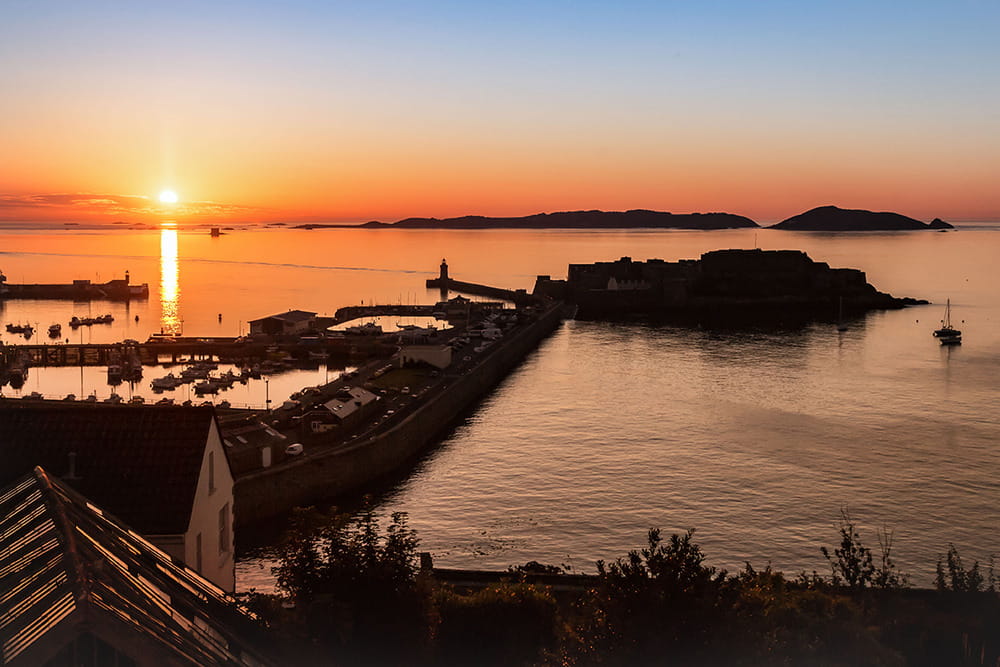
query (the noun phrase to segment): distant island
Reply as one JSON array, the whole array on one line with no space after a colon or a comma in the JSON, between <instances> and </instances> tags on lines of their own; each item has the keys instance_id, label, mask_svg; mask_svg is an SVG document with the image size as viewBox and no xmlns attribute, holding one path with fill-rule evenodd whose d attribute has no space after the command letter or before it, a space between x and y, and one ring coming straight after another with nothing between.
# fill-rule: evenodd
<instances>
[{"instance_id":1,"label":"distant island","mask_svg":"<svg viewBox=\"0 0 1000 667\"><path fill-rule=\"evenodd\" d=\"M728 213L700 213L678 214L640 209L621 212L593 210L546 213L515 217L466 216L451 218L408 218L392 223L374 221L358 225L319 224L313 223L295 226L301 229L336 228L395 229L446 229L469 230L496 229L627 229L642 228L708 230L759 227L757 223L747 217Z\"/></svg>"},{"instance_id":2,"label":"distant island","mask_svg":"<svg viewBox=\"0 0 1000 667\"><path fill-rule=\"evenodd\" d=\"M864 210L843 209L835 206L822 206L810 210L787 219L771 227L777 229L804 231L887 231L933 229L953 229L952 225L936 217L930 224L899 214L891 212L875 212Z\"/></svg>"}]
</instances>

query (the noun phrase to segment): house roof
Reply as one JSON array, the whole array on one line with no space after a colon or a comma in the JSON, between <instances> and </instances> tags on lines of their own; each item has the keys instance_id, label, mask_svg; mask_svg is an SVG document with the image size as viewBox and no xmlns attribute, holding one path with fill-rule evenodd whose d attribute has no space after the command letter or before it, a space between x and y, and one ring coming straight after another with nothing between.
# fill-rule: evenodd
<instances>
[{"instance_id":1,"label":"house roof","mask_svg":"<svg viewBox=\"0 0 1000 667\"><path fill-rule=\"evenodd\" d=\"M291 310L284 313L270 316L250 321L251 324L258 322L262 322L266 320L279 320L290 323L296 323L310 320L314 318L317 313L313 312L297 310Z\"/></svg>"},{"instance_id":2,"label":"house roof","mask_svg":"<svg viewBox=\"0 0 1000 667\"><path fill-rule=\"evenodd\" d=\"M40 465L95 502L107 508L129 525L146 535L184 534L188 527L204 453L210 429L215 427L214 410L210 407L125 406L108 409L61 405L2 409L0 413L0 486ZM72 475L70 469L70 453L75 453Z\"/></svg>"},{"instance_id":3,"label":"house roof","mask_svg":"<svg viewBox=\"0 0 1000 667\"><path fill-rule=\"evenodd\" d=\"M288 437L257 419L249 419L240 423L232 423L220 424L221 433L225 446L238 450L249 447L253 449L279 443L283 446Z\"/></svg>"},{"instance_id":4,"label":"house roof","mask_svg":"<svg viewBox=\"0 0 1000 667\"><path fill-rule=\"evenodd\" d=\"M39 467L0 490L0 587L5 611L0 626L1 664L20 665L44 664L81 633L93 634L141 663L262 666L269 662L258 650L261 629L252 616L219 589L160 550Z\"/></svg>"},{"instance_id":5,"label":"house roof","mask_svg":"<svg viewBox=\"0 0 1000 667\"><path fill-rule=\"evenodd\" d=\"M361 407L376 401L379 397L375 394L361 387L352 387L348 391L352 399L347 400L333 399L322 405L336 417L342 421L355 412Z\"/></svg>"}]
</instances>

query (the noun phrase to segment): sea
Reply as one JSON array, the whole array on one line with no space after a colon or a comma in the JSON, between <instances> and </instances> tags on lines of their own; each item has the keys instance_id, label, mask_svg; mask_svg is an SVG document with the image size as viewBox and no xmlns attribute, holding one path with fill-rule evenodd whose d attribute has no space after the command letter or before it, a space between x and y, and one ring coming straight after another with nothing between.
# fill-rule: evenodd
<instances>
[{"instance_id":1,"label":"sea","mask_svg":"<svg viewBox=\"0 0 1000 667\"><path fill-rule=\"evenodd\" d=\"M937 560L954 544L965 562L987 566L1000 546L1000 223L968 223L948 232L832 233L759 230L471 231L315 229L237 226L214 238L204 229L8 225L0 228L0 268L9 283L55 283L128 277L151 288L149 299L130 303L0 300L0 323L30 323L37 328L32 342L110 342L162 332L199 336L246 334L250 320L295 308L330 315L340 306L364 303L433 303L440 294L423 286L445 258L455 279L530 290L537 274L565 277L568 264L631 258L677 260L724 248L798 249L831 266L861 269L880 291L930 300L931 305L868 313L839 332L831 320L787 328L712 329L650 323L609 323L568 320L441 441L370 499L381 517L403 511L437 567L500 569L533 560L584 573L644 545L650 527L668 534L693 529L709 564L732 571L770 566L787 574L830 570L819 548L838 546L841 516L848 512L866 544L879 553L879 534L891 534L892 558L916 586L932 586ZM164 369L147 368L144 382L110 387L101 368L32 368L22 389L2 388L4 396L139 395L156 400L147 383ZM247 383L209 400L259 407L346 370L318 365ZM238 589L273 588L274 539L239 537ZM953 324L964 331L962 346L941 346L933 336L950 298ZM69 318L113 314L114 323L70 330ZM64 324L60 339L48 339L45 329L55 321ZM14 345L25 340L0 328L0 341Z\"/></svg>"}]
</instances>

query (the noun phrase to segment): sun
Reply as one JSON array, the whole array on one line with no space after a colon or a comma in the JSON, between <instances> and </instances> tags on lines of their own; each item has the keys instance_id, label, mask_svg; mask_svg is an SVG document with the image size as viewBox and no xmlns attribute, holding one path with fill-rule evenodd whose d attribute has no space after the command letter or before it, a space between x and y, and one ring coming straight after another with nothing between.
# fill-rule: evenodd
<instances>
[{"instance_id":1,"label":"sun","mask_svg":"<svg viewBox=\"0 0 1000 667\"><path fill-rule=\"evenodd\" d=\"M166 204L173 204L178 202L178 196L175 191L169 190L165 190L160 192L159 197L160 202Z\"/></svg>"}]
</instances>

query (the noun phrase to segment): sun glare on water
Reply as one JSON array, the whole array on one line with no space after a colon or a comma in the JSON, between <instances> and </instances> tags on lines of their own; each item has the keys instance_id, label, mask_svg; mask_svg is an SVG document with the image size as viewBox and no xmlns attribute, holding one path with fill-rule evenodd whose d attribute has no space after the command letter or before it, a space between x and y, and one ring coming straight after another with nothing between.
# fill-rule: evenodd
<instances>
[{"instance_id":1,"label":"sun glare on water","mask_svg":"<svg viewBox=\"0 0 1000 667\"><path fill-rule=\"evenodd\" d=\"M165 190L159 193L159 198L160 202L166 204L172 204L177 203L178 199L178 195L173 191L169 190Z\"/></svg>"}]
</instances>

